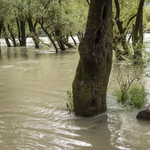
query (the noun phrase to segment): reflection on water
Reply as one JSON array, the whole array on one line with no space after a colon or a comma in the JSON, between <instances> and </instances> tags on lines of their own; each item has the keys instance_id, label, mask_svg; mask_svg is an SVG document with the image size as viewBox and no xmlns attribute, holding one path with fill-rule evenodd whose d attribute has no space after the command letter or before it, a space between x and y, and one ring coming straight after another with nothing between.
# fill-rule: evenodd
<instances>
[{"instance_id":1,"label":"reflection on water","mask_svg":"<svg viewBox=\"0 0 150 150\"><path fill-rule=\"evenodd\" d=\"M27 47L22 47L24 48L20 48L21 57L25 59L26 61L28 58L28 52L27 54L28 50Z\"/></svg>"},{"instance_id":2,"label":"reflection on water","mask_svg":"<svg viewBox=\"0 0 150 150\"><path fill-rule=\"evenodd\" d=\"M150 144L149 135L150 137L149 122L138 122L135 117L138 111L139 110L131 111L124 111L116 101L116 98L113 93L115 89L109 90L107 95L108 111L105 113L92 118L77 117L72 113L67 111L65 107L65 103L67 99L66 93L67 89L71 87L79 57L78 52L73 50L68 51L57 54L53 53L49 50L43 49L36 50L31 48L11 48L3 50L0 60L0 149L5 150L14 150L18 149L22 150L26 149L49 150L49 149L56 150L69 150L73 149L78 150L114 150L119 149L144 150L149 149ZM116 77L115 71L112 69L111 79L112 85L115 81Z\"/></svg>"},{"instance_id":3,"label":"reflection on water","mask_svg":"<svg viewBox=\"0 0 150 150\"><path fill-rule=\"evenodd\" d=\"M9 47L7 50L7 58L10 59L11 57L11 49Z\"/></svg>"},{"instance_id":4,"label":"reflection on water","mask_svg":"<svg viewBox=\"0 0 150 150\"><path fill-rule=\"evenodd\" d=\"M2 59L2 54L0 52L0 62Z\"/></svg>"}]
</instances>

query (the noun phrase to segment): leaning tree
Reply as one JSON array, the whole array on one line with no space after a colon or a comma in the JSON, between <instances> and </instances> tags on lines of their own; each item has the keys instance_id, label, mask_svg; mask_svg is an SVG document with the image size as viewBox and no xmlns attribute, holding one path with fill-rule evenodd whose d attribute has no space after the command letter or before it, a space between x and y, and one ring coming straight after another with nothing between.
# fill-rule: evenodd
<instances>
[{"instance_id":1,"label":"leaning tree","mask_svg":"<svg viewBox=\"0 0 150 150\"><path fill-rule=\"evenodd\" d=\"M106 94L109 77L111 69L112 61L112 27L111 14L112 0L92 0L90 1L88 0L89 4L89 11L86 28L85 34L82 40L79 45L79 50L80 58L76 72L75 78L73 82L73 96L74 110L76 115L87 116L93 116L103 112L107 109L106 102Z\"/></svg>"}]
</instances>

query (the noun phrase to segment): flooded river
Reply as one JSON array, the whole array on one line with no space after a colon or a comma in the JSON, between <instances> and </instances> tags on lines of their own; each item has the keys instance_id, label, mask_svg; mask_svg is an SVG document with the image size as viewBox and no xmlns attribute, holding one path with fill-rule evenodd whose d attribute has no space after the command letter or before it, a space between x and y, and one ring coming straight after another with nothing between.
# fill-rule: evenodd
<instances>
[{"instance_id":1,"label":"flooded river","mask_svg":"<svg viewBox=\"0 0 150 150\"><path fill-rule=\"evenodd\" d=\"M60 52L57 54L47 48L38 50L31 47L25 48L10 48L2 47L2 54L0 57L0 150L77 150L119 150L117 149L126 150L150 150L150 122L146 121L136 121L136 115L139 110L126 111L118 104L114 95L114 88L116 83L116 74L114 69L112 71L110 80L112 87L107 94L107 102L108 110L103 114L93 117L87 118L75 116L73 112L67 112L65 104L67 100L66 90L71 89L71 87L79 57L77 50L73 49L65 52ZM150 79L146 79L148 84L150 83ZM147 84L147 89L150 88Z\"/></svg>"}]
</instances>

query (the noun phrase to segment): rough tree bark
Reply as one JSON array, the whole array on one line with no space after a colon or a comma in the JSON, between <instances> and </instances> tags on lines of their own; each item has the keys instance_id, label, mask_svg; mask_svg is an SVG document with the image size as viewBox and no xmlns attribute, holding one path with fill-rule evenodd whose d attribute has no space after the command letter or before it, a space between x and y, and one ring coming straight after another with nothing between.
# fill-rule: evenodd
<instances>
[{"instance_id":1,"label":"rough tree bark","mask_svg":"<svg viewBox=\"0 0 150 150\"><path fill-rule=\"evenodd\" d=\"M106 102L106 94L109 77L111 69L112 61L112 21L110 21L111 16L111 12L112 0L92 0L89 6L89 11L87 23L86 30L84 37L80 43L79 46L79 50L80 58L76 72L75 78L73 82L73 93L74 111L76 115L87 116L93 116L103 112L107 109Z\"/></svg>"}]
</instances>

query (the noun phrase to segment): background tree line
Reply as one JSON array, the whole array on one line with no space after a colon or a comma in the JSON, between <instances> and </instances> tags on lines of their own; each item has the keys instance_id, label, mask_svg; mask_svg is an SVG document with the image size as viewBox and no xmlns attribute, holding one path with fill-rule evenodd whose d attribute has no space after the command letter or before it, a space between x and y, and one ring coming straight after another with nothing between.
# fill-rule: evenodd
<instances>
[{"instance_id":1,"label":"background tree line","mask_svg":"<svg viewBox=\"0 0 150 150\"><path fill-rule=\"evenodd\" d=\"M68 47L73 47L73 45L68 42L68 37L72 37L75 45L77 44L73 36L78 36L80 42L84 34L86 23L89 5L90 1L84 0L29 0L0 0L0 34L5 40L8 47L15 46L26 46L26 40L28 37L32 37L36 48L39 48L40 39L38 38L41 36L47 36L57 52L58 52L58 49L64 50ZM138 57L142 55L141 48L143 41L143 33L147 31L148 23L150 19L149 14L149 8L148 1L144 0L114 0L112 5L113 7L113 30L114 34L113 39L113 48L116 52L116 55L119 56L118 59L122 59L120 56L120 49L122 49L121 54L125 55L129 54L129 40L132 39L132 44L134 51L134 57ZM127 40L127 36L130 32L130 36ZM44 40L40 42L44 44ZM122 46L122 48L119 47Z\"/></svg>"},{"instance_id":2,"label":"background tree line","mask_svg":"<svg viewBox=\"0 0 150 150\"><path fill-rule=\"evenodd\" d=\"M75 45L77 44L73 36L77 35L80 41L82 38L85 26L87 13L88 5L85 1L79 0L42 0L36 0L38 1L30 0L1 0L0 3L1 8L0 9L0 31L1 35L5 40L8 47L15 46L13 47L20 46L26 46L26 39L30 36L33 40L36 48L39 48L40 39L38 38L41 36L47 36L57 52L59 48L64 51L67 47L73 47L73 45L68 42L68 36L72 37ZM56 40L58 44L56 46Z\"/></svg>"}]
</instances>

